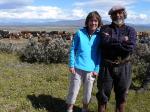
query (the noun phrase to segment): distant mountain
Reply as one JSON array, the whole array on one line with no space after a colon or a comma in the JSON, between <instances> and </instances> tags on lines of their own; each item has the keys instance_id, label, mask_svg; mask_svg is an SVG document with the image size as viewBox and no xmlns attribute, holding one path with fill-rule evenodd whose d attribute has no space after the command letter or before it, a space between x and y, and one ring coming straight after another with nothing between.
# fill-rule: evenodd
<instances>
[{"instance_id":1,"label":"distant mountain","mask_svg":"<svg viewBox=\"0 0 150 112\"><path fill-rule=\"evenodd\" d=\"M17 20L11 19L13 20L1 20L0 22L0 26L59 26L57 27L62 26L73 26L77 27L84 26L85 19L84 21L84 19L76 20L58 20L60 21L48 20L49 19L45 20Z\"/></svg>"},{"instance_id":2,"label":"distant mountain","mask_svg":"<svg viewBox=\"0 0 150 112\"><path fill-rule=\"evenodd\" d=\"M49 22L45 25L52 26L70 26L79 27L83 27L85 24L85 19L81 19L79 20L66 20L53 22ZM142 25L138 24L133 24L127 23L127 25L129 25L133 27L138 31L150 31L150 24L146 24ZM104 26L106 24L110 24L111 22L104 20L103 21Z\"/></svg>"},{"instance_id":3,"label":"distant mountain","mask_svg":"<svg viewBox=\"0 0 150 112\"><path fill-rule=\"evenodd\" d=\"M130 25L133 26L136 30L137 31L150 31L150 24L145 25L141 25L137 24L135 25Z\"/></svg>"},{"instance_id":4,"label":"distant mountain","mask_svg":"<svg viewBox=\"0 0 150 112\"><path fill-rule=\"evenodd\" d=\"M49 22L49 25L52 26L70 26L81 27L85 26L85 19L82 19L78 20L66 20L53 22ZM104 19L103 23L106 24L111 23L109 21L105 21Z\"/></svg>"},{"instance_id":5,"label":"distant mountain","mask_svg":"<svg viewBox=\"0 0 150 112\"><path fill-rule=\"evenodd\" d=\"M84 26L85 22L85 19L81 19L79 20L66 20L53 22L51 22L47 23L51 26L72 26L79 27Z\"/></svg>"},{"instance_id":6,"label":"distant mountain","mask_svg":"<svg viewBox=\"0 0 150 112\"><path fill-rule=\"evenodd\" d=\"M46 25L53 26L71 26L80 27L84 26L85 22L85 19L81 19L79 20L67 20L54 22L50 22ZM129 25L133 27L138 31L150 31L150 24L145 24L139 25L141 24L135 24L127 23L127 25ZM111 22L104 20L103 21L104 26L106 24L110 24Z\"/></svg>"},{"instance_id":7,"label":"distant mountain","mask_svg":"<svg viewBox=\"0 0 150 112\"><path fill-rule=\"evenodd\" d=\"M57 27L61 27L65 26L70 27L83 27L85 23L85 19L75 20L64 20L54 21L54 19L52 23L52 20L46 19L48 20L21 20L23 21L19 20L9 20L9 22L6 20L1 20L0 22L0 26L48 26L52 27L50 26L55 27L55 26ZM132 24L128 23L128 25L132 26L138 31L150 31L150 24L143 25L137 24ZM103 20L103 24L110 24L110 22L108 21Z\"/></svg>"}]
</instances>

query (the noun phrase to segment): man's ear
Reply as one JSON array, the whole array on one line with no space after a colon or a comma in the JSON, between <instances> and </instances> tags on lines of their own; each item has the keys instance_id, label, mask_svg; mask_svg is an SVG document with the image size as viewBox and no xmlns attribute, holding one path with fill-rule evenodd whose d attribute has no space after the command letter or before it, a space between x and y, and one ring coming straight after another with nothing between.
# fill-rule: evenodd
<instances>
[{"instance_id":1,"label":"man's ear","mask_svg":"<svg viewBox=\"0 0 150 112\"><path fill-rule=\"evenodd\" d=\"M110 19L113 20L113 18L110 14Z\"/></svg>"}]
</instances>

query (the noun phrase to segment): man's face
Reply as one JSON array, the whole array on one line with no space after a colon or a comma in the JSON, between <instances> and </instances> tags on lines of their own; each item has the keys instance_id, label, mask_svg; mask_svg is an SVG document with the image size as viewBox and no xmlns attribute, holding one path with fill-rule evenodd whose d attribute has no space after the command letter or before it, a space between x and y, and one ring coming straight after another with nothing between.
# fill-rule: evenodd
<instances>
[{"instance_id":1,"label":"man's face","mask_svg":"<svg viewBox=\"0 0 150 112\"><path fill-rule=\"evenodd\" d=\"M124 23L124 18L125 20L124 15L124 14L123 10L119 10L114 12L113 12L111 16L112 21L116 24L119 25L125 24Z\"/></svg>"}]
</instances>

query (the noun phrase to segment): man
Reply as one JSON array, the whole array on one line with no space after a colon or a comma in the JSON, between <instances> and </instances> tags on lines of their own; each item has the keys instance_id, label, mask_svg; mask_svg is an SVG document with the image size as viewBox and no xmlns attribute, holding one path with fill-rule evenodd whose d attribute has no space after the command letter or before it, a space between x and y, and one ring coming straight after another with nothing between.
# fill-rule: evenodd
<instances>
[{"instance_id":1,"label":"man","mask_svg":"<svg viewBox=\"0 0 150 112\"><path fill-rule=\"evenodd\" d=\"M113 6L109 11L108 15L109 14L113 22L109 25L104 25L101 29L100 35L101 37L102 59L103 57L102 64L102 65L100 73L97 84L98 90L97 96L98 104L98 112L105 112L107 103L109 100L112 88L114 87L115 96L116 104L116 112L124 112L125 110L125 106L126 98L130 84L131 84L131 69L130 56L132 53L135 47L136 41L136 31L132 27L125 25L124 21L127 17L126 9L122 6Z\"/></svg>"}]
</instances>

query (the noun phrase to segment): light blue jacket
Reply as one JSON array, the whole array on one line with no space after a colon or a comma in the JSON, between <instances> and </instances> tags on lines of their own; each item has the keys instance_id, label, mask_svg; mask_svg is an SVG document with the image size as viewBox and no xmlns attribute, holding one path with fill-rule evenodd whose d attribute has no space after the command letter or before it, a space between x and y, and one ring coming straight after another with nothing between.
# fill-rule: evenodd
<instances>
[{"instance_id":1,"label":"light blue jacket","mask_svg":"<svg viewBox=\"0 0 150 112\"><path fill-rule=\"evenodd\" d=\"M101 52L99 48L100 43L99 30L96 30L96 32L92 34L94 35L89 36L89 35L86 28L85 27L77 31L72 41L71 47L70 50L70 54L69 67L72 67L80 69L85 71L96 72L98 73L100 68L100 64Z\"/></svg>"}]
</instances>

